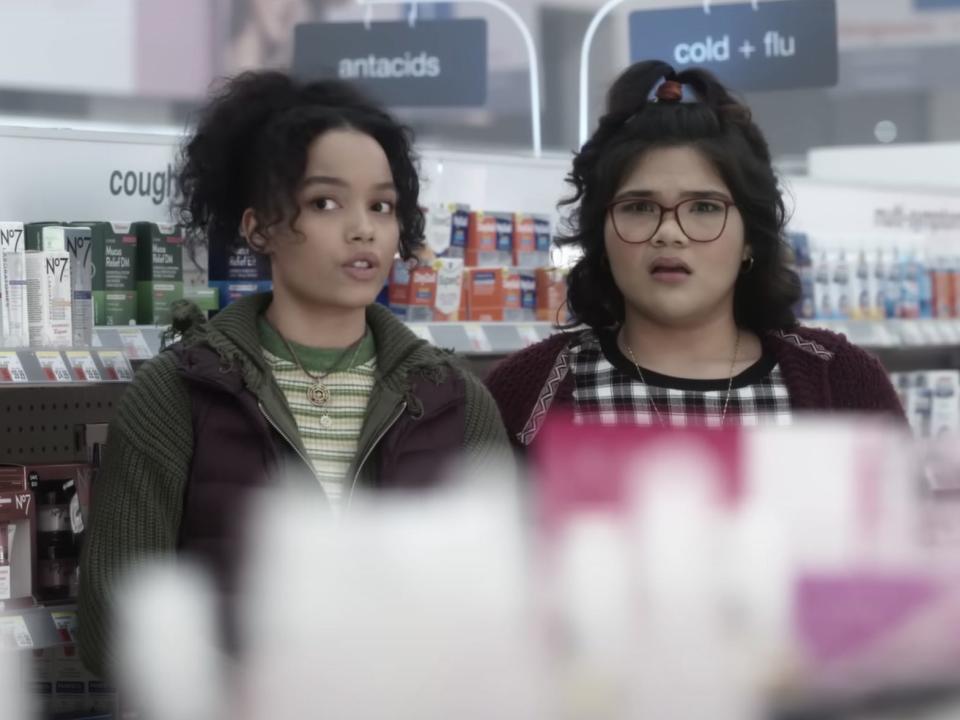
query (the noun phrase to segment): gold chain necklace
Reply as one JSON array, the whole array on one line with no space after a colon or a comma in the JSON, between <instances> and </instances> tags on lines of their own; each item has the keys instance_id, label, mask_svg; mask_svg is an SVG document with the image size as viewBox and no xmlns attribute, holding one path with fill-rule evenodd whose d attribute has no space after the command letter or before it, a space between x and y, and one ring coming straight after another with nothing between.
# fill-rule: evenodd
<instances>
[{"instance_id":1,"label":"gold chain necklace","mask_svg":"<svg viewBox=\"0 0 960 720\"><path fill-rule=\"evenodd\" d=\"M641 368L630 345L625 338L625 334L621 330L620 340L627 351L631 360L635 367L642 382L647 389L647 399L649 404L653 410L658 422L662 428L667 426L663 419L655 401L649 385L646 381ZM731 396L735 370L738 358L741 336L739 329L736 336L735 349L730 369L728 385L722 410L720 422L721 426L724 425Z\"/></svg>"},{"instance_id":2,"label":"gold chain necklace","mask_svg":"<svg viewBox=\"0 0 960 720\"><path fill-rule=\"evenodd\" d=\"M314 382L307 390L307 397L309 402L316 407L324 407L331 399L331 391L323 381L334 372L342 359L353 349L354 353L346 368L351 368L355 362L367 334L366 328L360 339L346 348L336 358L327 372L316 374L312 373L306 369L295 352L290 342L274 327L273 329L281 339L300 370Z\"/></svg>"}]
</instances>

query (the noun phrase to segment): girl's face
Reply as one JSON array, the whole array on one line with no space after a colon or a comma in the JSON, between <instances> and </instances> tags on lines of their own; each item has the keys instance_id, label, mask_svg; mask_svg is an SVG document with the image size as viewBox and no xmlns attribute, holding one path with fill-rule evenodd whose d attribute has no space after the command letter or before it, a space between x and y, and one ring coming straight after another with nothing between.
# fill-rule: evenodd
<instances>
[{"instance_id":1,"label":"girl's face","mask_svg":"<svg viewBox=\"0 0 960 720\"><path fill-rule=\"evenodd\" d=\"M265 252L271 256L274 285L304 304L323 308L358 309L373 303L384 285L399 244L399 224L396 212L397 192L387 157L380 145L372 137L356 131L337 129L319 136L309 146L305 175L295 198L299 212L292 231L285 220L269 230ZM244 222L246 234L250 239L254 223L252 210L248 210Z\"/></svg>"},{"instance_id":2,"label":"girl's face","mask_svg":"<svg viewBox=\"0 0 960 720\"><path fill-rule=\"evenodd\" d=\"M736 207L729 207L726 224L722 226L723 202L733 202L733 195L711 162L697 149L687 146L651 149L639 158L617 192L614 201L629 200L627 206L618 206L617 217L621 219L615 227L612 211L608 213L605 228L605 246L615 282L625 299L628 310L665 327L692 327L711 319L719 311L733 313L734 287L743 263L749 256L742 219ZM647 243L631 244L623 241L617 231L629 226L640 227L659 211L654 202L669 208L687 200L692 201L679 209L685 227L696 236L696 228L724 227L722 233L713 242L694 242L681 229L674 212L664 211L661 225Z\"/></svg>"}]
</instances>

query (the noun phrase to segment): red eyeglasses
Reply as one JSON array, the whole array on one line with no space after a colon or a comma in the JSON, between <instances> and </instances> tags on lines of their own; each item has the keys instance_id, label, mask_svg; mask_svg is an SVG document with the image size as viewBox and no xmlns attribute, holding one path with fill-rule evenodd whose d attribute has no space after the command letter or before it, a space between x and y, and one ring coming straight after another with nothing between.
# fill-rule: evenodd
<instances>
[{"instance_id":1,"label":"red eyeglasses","mask_svg":"<svg viewBox=\"0 0 960 720\"><path fill-rule=\"evenodd\" d=\"M647 198L625 198L610 203L608 210L614 228L621 241L631 244L642 244L651 241L662 225L664 216L672 212L682 232L692 241L702 243L714 242L722 236L726 228L731 207L736 207L735 202L713 198L692 198L669 207Z\"/></svg>"}]
</instances>

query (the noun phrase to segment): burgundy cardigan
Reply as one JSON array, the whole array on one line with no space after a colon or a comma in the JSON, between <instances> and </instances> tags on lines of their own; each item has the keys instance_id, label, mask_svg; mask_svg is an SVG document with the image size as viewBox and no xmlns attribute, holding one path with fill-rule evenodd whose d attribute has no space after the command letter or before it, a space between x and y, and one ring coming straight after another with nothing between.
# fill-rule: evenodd
<instances>
[{"instance_id":1,"label":"burgundy cardigan","mask_svg":"<svg viewBox=\"0 0 960 720\"><path fill-rule=\"evenodd\" d=\"M796 413L815 411L851 411L883 414L906 425L906 419L899 398L885 370L876 358L847 341L845 337L825 330L798 327L785 331L771 332L762 338L764 350L776 359L789 392L791 406ZM574 378L569 372L568 349L579 333L559 333L508 358L497 366L485 381L497 403L512 442L522 447L529 446L535 438L551 408L572 406Z\"/></svg>"}]
</instances>

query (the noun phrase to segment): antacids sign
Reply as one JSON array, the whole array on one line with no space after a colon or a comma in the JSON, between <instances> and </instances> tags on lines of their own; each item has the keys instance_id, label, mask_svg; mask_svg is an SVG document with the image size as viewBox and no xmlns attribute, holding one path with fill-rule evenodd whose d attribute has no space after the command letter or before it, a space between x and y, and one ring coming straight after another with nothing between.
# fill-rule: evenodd
<instances>
[{"instance_id":1,"label":"antacids sign","mask_svg":"<svg viewBox=\"0 0 960 720\"><path fill-rule=\"evenodd\" d=\"M297 26L295 37L294 73L304 79L337 78L355 82L387 106L398 107L483 106L486 102L487 78L487 27L484 19L422 21L411 25L405 22L341 23L314 23Z\"/></svg>"}]
</instances>

